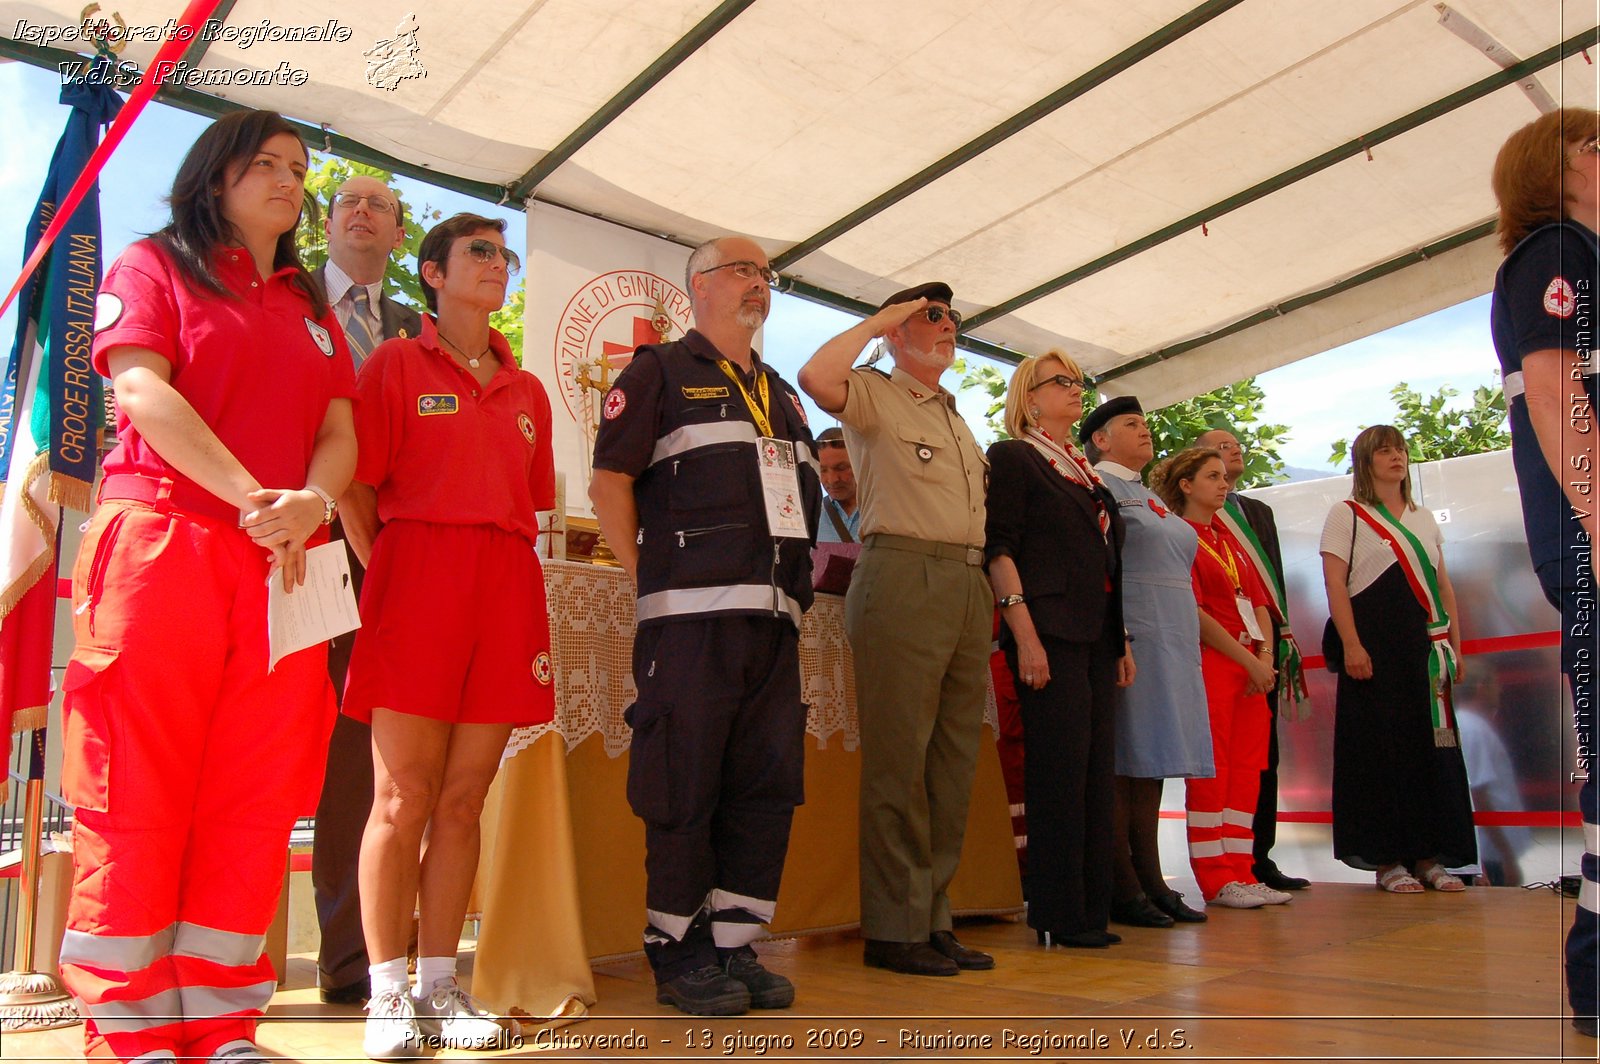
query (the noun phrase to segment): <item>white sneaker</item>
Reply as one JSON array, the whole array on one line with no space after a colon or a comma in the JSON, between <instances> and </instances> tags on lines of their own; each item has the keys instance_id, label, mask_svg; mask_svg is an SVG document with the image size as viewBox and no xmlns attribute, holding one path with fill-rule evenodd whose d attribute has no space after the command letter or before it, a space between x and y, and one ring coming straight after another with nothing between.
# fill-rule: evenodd
<instances>
[{"instance_id":1,"label":"white sneaker","mask_svg":"<svg viewBox=\"0 0 1600 1064\"><path fill-rule=\"evenodd\" d=\"M369 1059L381 1061L404 1060L421 1056L423 1044L415 1009L408 989L386 991L371 997L366 1006L367 1015L363 1039L363 1051Z\"/></svg>"},{"instance_id":2,"label":"white sneaker","mask_svg":"<svg viewBox=\"0 0 1600 1064\"><path fill-rule=\"evenodd\" d=\"M220 1045L209 1058L208 1064L269 1064L268 1060L253 1042L245 1039L237 1039Z\"/></svg>"},{"instance_id":3,"label":"white sneaker","mask_svg":"<svg viewBox=\"0 0 1600 1064\"><path fill-rule=\"evenodd\" d=\"M453 979L437 981L431 993L427 998L415 1002L417 1023L424 1036L437 1039L439 1045L456 1049L501 1049L509 1047L506 1033L493 1014L484 1009Z\"/></svg>"},{"instance_id":4,"label":"white sneaker","mask_svg":"<svg viewBox=\"0 0 1600 1064\"><path fill-rule=\"evenodd\" d=\"M1267 905L1285 904L1292 900L1292 895L1287 892L1279 891L1259 882L1245 884L1245 889L1264 899Z\"/></svg>"},{"instance_id":5,"label":"white sneaker","mask_svg":"<svg viewBox=\"0 0 1600 1064\"><path fill-rule=\"evenodd\" d=\"M1259 908L1269 903L1265 898L1250 890L1242 882L1234 881L1225 885L1216 896L1208 901L1207 905L1241 909Z\"/></svg>"}]
</instances>

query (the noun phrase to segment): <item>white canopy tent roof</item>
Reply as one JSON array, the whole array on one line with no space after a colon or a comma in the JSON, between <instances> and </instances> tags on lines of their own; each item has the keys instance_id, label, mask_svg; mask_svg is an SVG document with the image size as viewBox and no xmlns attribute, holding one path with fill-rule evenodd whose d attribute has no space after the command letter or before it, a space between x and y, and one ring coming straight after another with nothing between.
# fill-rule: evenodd
<instances>
[{"instance_id":1,"label":"white canopy tent roof","mask_svg":"<svg viewBox=\"0 0 1600 1064\"><path fill-rule=\"evenodd\" d=\"M170 89L161 98L188 107L264 106L327 129L337 150L513 203L535 197L689 244L732 231L760 240L795 292L853 309L869 309L894 290L934 278L952 283L976 349L1005 357L1062 345L1114 392L1135 391L1155 406L1297 359L1488 291L1497 261L1488 173L1503 137L1551 105L1597 106L1595 0L1338 0L1074 0L488 0L468 6L416 0L415 57L427 73L385 89L370 83L367 50L395 37L409 10L365 0L330 7L301 0L226 0L220 13L231 28L325 26L333 9L348 41L196 41L187 57L197 71L303 69L306 84ZM29 41L19 27L75 25L80 4L7 0L0 5L0 54L54 66L65 54ZM114 5L129 27L155 26L182 13L182 0L124 0ZM145 66L158 44L130 41L121 58Z\"/></svg>"}]
</instances>

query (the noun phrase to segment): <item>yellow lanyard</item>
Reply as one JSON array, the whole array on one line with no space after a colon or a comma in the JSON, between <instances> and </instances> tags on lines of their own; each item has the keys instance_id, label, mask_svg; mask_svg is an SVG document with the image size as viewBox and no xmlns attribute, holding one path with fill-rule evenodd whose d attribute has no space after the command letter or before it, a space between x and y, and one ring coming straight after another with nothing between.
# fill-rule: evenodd
<instances>
[{"instance_id":1,"label":"yellow lanyard","mask_svg":"<svg viewBox=\"0 0 1600 1064\"><path fill-rule=\"evenodd\" d=\"M1242 586L1240 582L1238 565L1233 556L1231 549L1225 541L1219 540L1223 548L1224 554L1220 554L1201 536L1198 540L1200 545L1217 561L1231 581L1236 593L1242 594Z\"/></svg>"},{"instance_id":2,"label":"yellow lanyard","mask_svg":"<svg viewBox=\"0 0 1600 1064\"><path fill-rule=\"evenodd\" d=\"M745 386L741 375L730 363L727 359L721 359L718 363L722 370L737 386L762 436L774 437L769 416L770 406L769 383L764 373L757 371L757 389L761 402L759 407Z\"/></svg>"}]
</instances>

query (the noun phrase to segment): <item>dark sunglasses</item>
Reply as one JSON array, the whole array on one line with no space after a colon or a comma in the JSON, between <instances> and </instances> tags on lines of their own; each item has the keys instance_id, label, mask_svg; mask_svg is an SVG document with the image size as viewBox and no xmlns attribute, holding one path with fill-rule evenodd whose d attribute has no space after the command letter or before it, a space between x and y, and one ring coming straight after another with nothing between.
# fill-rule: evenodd
<instances>
[{"instance_id":1,"label":"dark sunglasses","mask_svg":"<svg viewBox=\"0 0 1600 1064\"><path fill-rule=\"evenodd\" d=\"M464 250L479 263L490 263L497 254L504 260L509 275L516 275L520 269L520 260L516 253L507 247L499 245L485 239L474 239L465 246Z\"/></svg>"},{"instance_id":2,"label":"dark sunglasses","mask_svg":"<svg viewBox=\"0 0 1600 1064\"><path fill-rule=\"evenodd\" d=\"M929 305L921 312L930 324L937 324L947 316L958 331L963 323L963 316L956 310L939 305Z\"/></svg>"}]
</instances>

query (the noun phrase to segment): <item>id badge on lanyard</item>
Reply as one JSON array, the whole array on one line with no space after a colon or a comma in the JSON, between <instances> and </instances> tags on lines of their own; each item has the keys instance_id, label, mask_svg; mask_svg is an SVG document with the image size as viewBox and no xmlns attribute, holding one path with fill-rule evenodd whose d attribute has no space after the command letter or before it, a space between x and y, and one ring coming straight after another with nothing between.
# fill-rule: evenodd
<instances>
[{"instance_id":1,"label":"id badge on lanyard","mask_svg":"<svg viewBox=\"0 0 1600 1064\"><path fill-rule=\"evenodd\" d=\"M1235 598L1236 606L1247 633L1253 641L1264 642L1265 638L1258 623L1252 603L1242 591L1236 591Z\"/></svg>"},{"instance_id":2,"label":"id badge on lanyard","mask_svg":"<svg viewBox=\"0 0 1600 1064\"><path fill-rule=\"evenodd\" d=\"M759 437L757 441L757 454L769 533L774 537L809 538L809 531L798 480L795 446L792 442L768 437Z\"/></svg>"}]
</instances>

